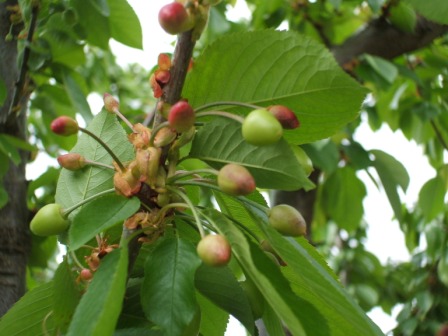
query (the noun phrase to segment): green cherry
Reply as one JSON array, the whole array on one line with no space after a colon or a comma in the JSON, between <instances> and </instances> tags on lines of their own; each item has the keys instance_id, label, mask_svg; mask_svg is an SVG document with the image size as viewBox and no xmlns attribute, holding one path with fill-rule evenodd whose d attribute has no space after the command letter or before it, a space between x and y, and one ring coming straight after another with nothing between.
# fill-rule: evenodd
<instances>
[{"instance_id":1,"label":"green cherry","mask_svg":"<svg viewBox=\"0 0 448 336\"><path fill-rule=\"evenodd\" d=\"M54 203L48 204L41 208L36 214L32 220L30 224L30 229L35 235L42 236L47 236L59 234L63 232L67 229L69 225L69 221L63 217L62 212L61 205Z\"/></svg>"},{"instance_id":2,"label":"green cherry","mask_svg":"<svg viewBox=\"0 0 448 336\"><path fill-rule=\"evenodd\" d=\"M280 140L283 133L283 129L280 123L270 112L265 109L256 109L249 113L245 119L242 125L242 134L245 140L250 144L257 146L263 146L273 144Z\"/></svg>"}]
</instances>

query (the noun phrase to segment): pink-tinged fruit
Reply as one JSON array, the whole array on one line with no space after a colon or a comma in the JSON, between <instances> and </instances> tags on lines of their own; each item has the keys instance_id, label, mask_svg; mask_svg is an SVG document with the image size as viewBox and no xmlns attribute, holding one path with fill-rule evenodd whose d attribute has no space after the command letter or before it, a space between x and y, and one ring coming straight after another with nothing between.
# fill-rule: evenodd
<instances>
[{"instance_id":1,"label":"pink-tinged fruit","mask_svg":"<svg viewBox=\"0 0 448 336\"><path fill-rule=\"evenodd\" d=\"M113 96L108 93L104 93L103 98L104 106L107 111L113 113L119 109L119 102Z\"/></svg>"},{"instance_id":2,"label":"pink-tinged fruit","mask_svg":"<svg viewBox=\"0 0 448 336\"><path fill-rule=\"evenodd\" d=\"M280 123L284 129L294 129L299 127L300 123L293 111L292 111L288 108L286 106L280 105L272 105L267 108L267 109Z\"/></svg>"},{"instance_id":3,"label":"pink-tinged fruit","mask_svg":"<svg viewBox=\"0 0 448 336\"><path fill-rule=\"evenodd\" d=\"M93 277L92 271L88 269L82 269L80 272L79 278L84 281L90 281Z\"/></svg>"},{"instance_id":4,"label":"pink-tinged fruit","mask_svg":"<svg viewBox=\"0 0 448 336\"><path fill-rule=\"evenodd\" d=\"M186 9L182 4L177 2L173 2L162 7L159 12L158 17L159 23L164 30L168 33L174 35L184 32L193 28L194 23Z\"/></svg>"},{"instance_id":5,"label":"pink-tinged fruit","mask_svg":"<svg viewBox=\"0 0 448 336\"><path fill-rule=\"evenodd\" d=\"M181 100L174 104L171 108L169 112L168 119L169 125L178 132L181 133L189 130L194 125L195 119L195 114L193 109L188 102Z\"/></svg>"},{"instance_id":6,"label":"pink-tinged fruit","mask_svg":"<svg viewBox=\"0 0 448 336\"><path fill-rule=\"evenodd\" d=\"M197 252L200 258L206 265L213 266L222 266L226 265L230 261L231 255L231 247L229 243L226 238L220 235L207 235L198 243L197 248Z\"/></svg>"},{"instance_id":7,"label":"pink-tinged fruit","mask_svg":"<svg viewBox=\"0 0 448 336\"><path fill-rule=\"evenodd\" d=\"M85 158L81 155L77 153L67 153L69 154L60 155L57 159L57 160L61 167L62 167L69 170L74 171L82 169L86 165Z\"/></svg>"},{"instance_id":8,"label":"pink-tinged fruit","mask_svg":"<svg viewBox=\"0 0 448 336\"><path fill-rule=\"evenodd\" d=\"M223 167L219 172L217 178L217 182L220 189L224 192L231 195L237 196L241 196L249 194L255 190L256 186L254 178L246 168L237 164L230 163Z\"/></svg>"},{"instance_id":9,"label":"pink-tinged fruit","mask_svg":"<svg viewBox=\"0 0 448 336\"><path fill-rule=\"evenodd\" d=\"M64 136L69 136L77 133L79 129L79 126L75 119L72 118L67 116L62 116L53 120L50 126L51 129L53 133Z\"/></svg>"}]
</instances>

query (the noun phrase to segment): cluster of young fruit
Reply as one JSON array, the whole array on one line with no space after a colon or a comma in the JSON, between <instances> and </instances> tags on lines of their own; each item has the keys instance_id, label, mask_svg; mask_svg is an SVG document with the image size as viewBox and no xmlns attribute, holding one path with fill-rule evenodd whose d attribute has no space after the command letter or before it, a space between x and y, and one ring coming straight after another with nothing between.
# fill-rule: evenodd
<instances>
[{"instance_id":1,"label":"cluster of young fruit","mask_svg":"<svg viewBox=\"0 0 448 336\"><path fill-rule=\"evenodd\" d=\"M206 234L193 203L178 182L187 177L207 181L208 185L232 196L245 196L256 190L256 182L248 169L236 163L228 163L219 170L207 169L192 171L184 171L178 170L181 148L193 140L196 130L195 124L197 119L206 116L228 117L240 122L242 135L246 142L255 146L267 146L277 143L282 137L284 129L293 129L299 127L300 123L294 113L287 106L275 105L266 108L237 102L220 102L193 109L186 99L171 105L162 102L157 105L157 112L167 120L158 124L151 129L142 123L134 124L130 123L119 110L119 102L107 92L104 96L105 110L119 117L130 129L128 139L134 149L134 159L123 163L101 138L79 125L73 118L62 116L54 120L51 125L51 130L58 135L69 136L83 132L97 141L111 155L111 165L92 161L77 153L69 153L58 157L58 162L63 168L74 171L83 169L87 166L96 166L113 171L114 192L127 198L137 196L141 204L140 209L125 221L124 226L129 230L140 231L139 241L143 243L152 243L160 237L177 212L189 208L193 214L201 239L197 246L197 253L205 264L216 266L226 265L231 257L231 246L224 236L217 234ZM177 1L163 7L159 14L159 22L166 31L172 34L176 34L193 29L201 29L206 17L204 8L219 2L210 0L186 0ZM81 201L68 209L62 209L59 204L49 204L42 208L31 221L30 228L33 233L43 236L59 234L67 230L70 224L67 216L73 211L95 197ZM306 234L306 224L301 214L290 205L278 205L266 210L270 225L283 235L300 236ZM170 80L171 59L166 55L161 53L158 62L158 69L152 74L150 81L156 98L163 96L163 88ZM99 244L85 260L89 267L80 271L81 280L89 280L99 264L101 258L118 246L106 244L106 240L98 238ZM235 105L248 107L253 109L245 118L225 111L214 111L209 108L218 105ZM276 254L266 241L260 244L267 253ZM217 177L210 181L209 175Z\"/></svg>"},{"instance_id":2,"label":"cluster of young fruit","mask_svg":"<svg viewBox=\"0 0 448 336\"><path fill-rule=\"evenodd\" d=\"M182 100L169 107L166 121L152 129L140 124L133 125L120 113L118 101L109 94L104 94L105 109L111 113L115 113L129 125L131 132L127 137L135 149L135 159L129 162L122 163L104 142L85 128L80 127L74 119L64 116L55 119L50 126L54 133L65 136L76 134L80 131L88 134L98 141L110 154L114 165L107 165L89 160L77 153L70 153L59 156L58 161L63 168L71 170L80 170L89 165L95 165L114 170L113 180L116 193L128 197L137 196L147 205L126 221L125 225L130 229L141 229L145 236L141 238L141 242L152 242L163 233L166 223L170 221L176 210L190 206L185 199L186 195L176 184L177 180L187 175L200 174L200 171L190 172L178 171L176 167L179 160L179 149L193 139L195 132L195 121L198 116L212 115L227 116L226 112L220 111L196 112L187 101ZM266 108L258 108L249 113L242 121L242 134L248 143L259 146L273 144L281 138L283 127L288 128L298 127L299 123L294 113L284 106L277 105ZM256 184L252 175L245 167L234 163L229 163L217 171L211 169L203 170L207 175L216 174L216 183L220 190L230 195L237 196L247 195L255 190ZM44 236L58 234L66 230L69 225L68 214L83 203L64 210L57 204L49 204L42 208L33 219L30 226L33 233ZM306 231L305 221L298 211L288 205L277 205L268 211L269 221L273 227L284 235L297 236L304 235ZM230 260L231 248L226 239L219 235L204 235L198 246L198 254L204 262L210 265L224 265Z\"/></svg>"}]
</instances>

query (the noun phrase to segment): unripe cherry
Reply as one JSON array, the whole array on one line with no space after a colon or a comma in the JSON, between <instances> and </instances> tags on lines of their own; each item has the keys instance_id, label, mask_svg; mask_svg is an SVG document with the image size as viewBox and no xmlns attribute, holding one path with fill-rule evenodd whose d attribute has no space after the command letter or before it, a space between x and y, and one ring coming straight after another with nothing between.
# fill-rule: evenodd
<instances>
[{"instance_id":1,"label":"unripe cherry","mask_svg":"<svg viewBox=\"0 0 448 336\"><path fill-rule=\"evenodd\" d=\"M59 234L63 232L67 229L69 225L69 221L63 217L62 212L61 205L55 203L51 203L46 205L39 210L36 214L32 220L30 224L30 229L35 235L42 236L47 236Z\"/></svg>"},{"instance_id":2,"label":"unripe cherry","mask_svg":"<svg viewBox=\"0 0 448 336\"><path fill-rule=\"evenodd\" d=\"M293 111L292 111L288 108L286 106L280 105L272 105L267 108L267 109L280 123L284 129L294 129L299 127L300 123Z\"/></svg>"},{"instance_id":3,"label":"unripe cherry","mask_svg":"<svg viewBox=\"0 0 448 336\"><path fill-rule=\"evenodd\" d=\"M81 155L77 153L67 153L69 154L60 155L57 159L57 160L61 167L62 167L69 170L74 171L82 169L86 165L85 158Z\"/></svg>"},{"instance_id":4,"label":"unripe cherry","mask_svg":"<svg viewBox=\"0 0 448 336\"><path fill-rule=\"evenodd\" d=\"M245 140L249 143L256 146L261 146L273 144L280 140L283 133L283 129L281 124L270 112L265 109L258 109L254 110L247 115L242 125L242 134Z\"/></svg>"},{"instance_id":5,"label":"unripe cherry","mask_svg":"<svg viewBox=\"0 0 448 336\"><path fill-rule=\"evenodd\" d=\"M197 252L200 258L206 265L213 266L223 266L227 264L230 260L231 256L231 247L229 243L226 238L221 235L215 234L217 235L208 235L201 239L197 246Z\"/></svg>"},{"instance_id":6,"label":"unripe cherry","mask_svg":"<svg viewBox=\"0 0 448 336\"><path fill-rule=\"evenodd\" d=\"M220 189L224 192L228 194L236 196L240 196L249 194L255 190L256 186L254 178L246 168L240 165L231 163L224 166L219 172L217 178L217 182Z\"/></svg>"},{"instance_id":7,"label":"unripe cherry","mask_svg":"<svg viewBox=\"0 0 448 336\"><path fill-rule=\"evenodd\" d=\"M193 27L194 23L184 6L180 3L176 2L173 2L162 7L159 12L158 17L159 23L164 30L168 33L174 35L178 34L191 29Z\"/></svg>"},{"instance_id":8,"label":"unripe cherry","mask_svg":"<svg viewBox=\"0 0 448 336\"><path fill-rule=\"evenodd\" d=\"M268 216L270 225L274 228L280 233L287 236L302 236L306 234L306 223L303 217L300 212L293 207L285 204L277 205L270 209Z\"/></svg>"},{"instance_id":9,"label":"unripe cherry","mask_svg":"<svg viewBox=\"0 0 448 336\"><path fill-rule=\"evenodd\" d=\"M181 100L173 105L170 109L168 117L168 121L170 126L180 133L187 131L194 125L195 118L195 114L193 109L188 102Z\"/></svg>"},{"instance_id":10,"label":"unripe cherry","mask_svg":"<svg viewBox=\"0 0 448 336\"><path fill-rule=\"evenodd\" d=\"M72 135L77 133L79 129L79 126L75 119L72 118L67 116L62 116L53 120L50 126L51 130L56 134L64 136L67 136Z\"/></svg>"},{"instance_id":11,"label":"unripe cherry","mask_svg":"<svg viewBox=\"0 0 448 336\"><path fill-rule=\"evenodd\" d=\"M84 268L86 269L82 269L80 272L79 278L84 281L88 281L92 279L93 278L93 274L92 274L91 270Z\"/></svg>"}]
</instances>

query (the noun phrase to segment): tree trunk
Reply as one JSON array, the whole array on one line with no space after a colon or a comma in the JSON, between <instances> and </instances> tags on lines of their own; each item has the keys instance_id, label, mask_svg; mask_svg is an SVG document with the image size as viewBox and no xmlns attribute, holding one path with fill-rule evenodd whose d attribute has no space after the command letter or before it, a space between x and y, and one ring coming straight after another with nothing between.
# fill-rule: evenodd
<instances>
[{"instance_id":1,"label":"tree trunk","mask_svg":"<svg viewBox=\"0 0 448 336\"><path fill-rule=\"evenodd\" d=\"M27 258L31 245L26 197L27 193L27 185L25 174L26 154L21 152L21 164L15 165L10 161L9 168L3 178L3 185L9 197L8 202L0 211L0 317L4 315L11 306L26 292L26 274ZM24 96L19 109L14 114L9 112L15 89L15 85L19 75L19 69L17 65L17 40L8 41L4 39L10 31L10 22L9 18L11 13L7 8L17 5L17 0L8 0L0 3L0 79L7 88L7 96L0 108L0 134L5 134L26 140L26 107L28 98ZM22 25L15 25L11 31L15 37L20 30Z\"/></svg>"}]
</instances>

